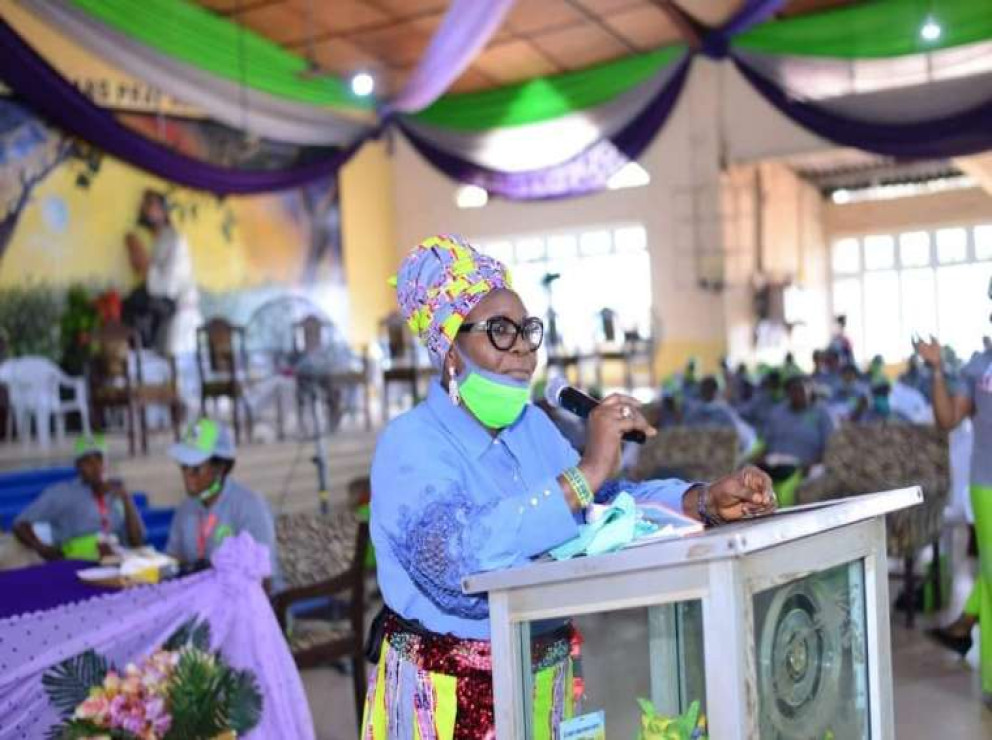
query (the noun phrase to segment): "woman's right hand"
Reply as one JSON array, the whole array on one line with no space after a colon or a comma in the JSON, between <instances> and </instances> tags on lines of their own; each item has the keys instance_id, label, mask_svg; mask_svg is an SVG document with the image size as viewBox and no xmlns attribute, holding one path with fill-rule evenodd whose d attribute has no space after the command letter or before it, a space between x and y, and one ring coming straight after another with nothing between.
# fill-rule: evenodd
<instances>
[{"instance_id":1,"label":"woman's right hand","mask_svg":"<svg viewBox=\"0 0 992 740\"><path fill-rule=\"evenodd\" d=\"M923 361L932 368L940 367L942 360L942 347L939 341L931 335L929 342L919 338L915 339L913 343L914 348Z\"/></svg>"},{"instance_id":2,"label":"woman's right hand","mask_svg":"<svg viewBox=\"0 0 992 740\"><path fill-rule=\"evenodd\" d=\"M578 466L586 478L593 491L597 491L619 468L622 450L622 436L628 432L637 430L642 432L649 438L657 435L657 430L646 420L641 411L641 404L635 398L621 394L612 394L605 399L590 413L586 427L586 439L585 452Z\"/></svg>"}]
</instances>

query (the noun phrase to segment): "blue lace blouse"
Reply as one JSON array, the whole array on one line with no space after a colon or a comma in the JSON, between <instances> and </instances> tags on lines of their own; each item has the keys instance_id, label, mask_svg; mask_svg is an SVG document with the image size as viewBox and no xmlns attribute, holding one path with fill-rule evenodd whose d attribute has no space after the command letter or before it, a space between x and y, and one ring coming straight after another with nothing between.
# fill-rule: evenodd
<instances>
[{"instance_id":1,"label":"blue lace blouse","mask_svg":"<svg viewBox=\"0 0 992 740\"><path fill-rule=\"evenodd\" d=\"M426 629L469 639L489 639L488 601L484 596L463 594L460 585L463 577L476 572L518 566L577 535L581 518L570 511L556 479L562 471L577 464L578 455L542 410L528 405L519 420L494 438L463 408L452 405L441 385L432 383L425 401L389 424L378 440L372 467L371 532L377 555L378 581L386 604L403 617L420 622ZM597 501L605 502L624 489L640 500L651 500L681 510L681 498L692 484L677 480L639 482L611 481L597 493Z\"/></svg>"}]
</instances>

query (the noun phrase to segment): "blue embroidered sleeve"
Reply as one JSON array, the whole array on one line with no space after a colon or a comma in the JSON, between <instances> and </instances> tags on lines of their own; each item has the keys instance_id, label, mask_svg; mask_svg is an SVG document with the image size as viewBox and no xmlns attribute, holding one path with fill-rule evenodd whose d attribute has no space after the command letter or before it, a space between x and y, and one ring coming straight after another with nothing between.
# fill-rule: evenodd
<instances>
[{"instance_id":1,"label":"blue embroidered sleeve","mask_svg":"<svg viewBox=\"0 0 992 740\"><path fill-rule=\"evenodd\" d=\"M575 536L579 528L555 478L550 476L525 494L480 499L478 490L473 490L472 466L465 464L436 439L414 438L399 426L400 435L386 431L378 446L372 472L372 537L378 553L380 582L386 602L408 617L416 614L410 590L401 582L408 578L418 592L446 614L467 619L487 619L489 602L482 596L462 594L461 580L469 574L517 565Z\"/></svg>"},{"instance_id":2,"label":"blue embroidered sleeve","mask_svg":"<svg viewBox=\"0 0 992 740\"><path fill-rule=\"evenodd\" d=\"M427 596L441 611L470 619L485 619L488 615L488 602L484 596L464 594L461 589L461 577L484 569L478 554L480 550L479 546L490 534L486 520L487 510L493 507L475 507L465 493L455 488L441 495L429 488L422 495L430 502L415 512L408 505L401 508L397 535L390 537L393 553L419 590Z\"/></svg>"},{"instance_id":3,"label":"blue embroidered sleeve","mask_svg":"<svg viewBox=\"0 0 992 740\"><path fill-rule=\"evenodd\" d=\"M678 512L682 512L682 499L685 494L696 483L683 481L678 479L659 479L636 482L624 479L613 479L608 481L600 488L595 497L596 503L603 504L609 503L621 492L628 492L637 502L650 502L662 504Z\"/></svg>"}]
</instances>

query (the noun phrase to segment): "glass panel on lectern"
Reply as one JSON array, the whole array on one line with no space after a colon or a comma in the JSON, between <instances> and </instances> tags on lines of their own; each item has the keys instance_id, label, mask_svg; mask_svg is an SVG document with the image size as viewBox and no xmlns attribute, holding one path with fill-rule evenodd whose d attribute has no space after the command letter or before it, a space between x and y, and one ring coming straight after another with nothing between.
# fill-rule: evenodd
<instances>
[{"instance_id":1,"label":"glass panel on lectern","mask_svg":"<svg viewBox=\"0 0 992 740\"><path fill-rule=\"evenodd\" d=\"M528 738L599 738L593 729L599 722L606 738L638 738L646 721L656 730L690 720L693 702L697 702L695 724L705 717L705 682L701 601L687 602L580 615L571 619L525 623L519 627L523 665L530 663L536 670L524 676L524 712ZM562 647L555 648L550 642L573 629L571 661L554 662ZM552 732L551 728L562 723L575 734ZM554 708L562 706L560 719Z\"/></svg>"},{"instance_id":2,"label":"glass panel on lectern","mask_svg":"<svg viewBox=\"0 0 992 740\"><path fill-rule=\"evenodd\" d=\"M857 561L808 576L755 594L753 598L755 625L756 665L760 718L760 740L831 740L869 738L868 673L864 575L863 561Z\"/></svg>"}]
</instances>

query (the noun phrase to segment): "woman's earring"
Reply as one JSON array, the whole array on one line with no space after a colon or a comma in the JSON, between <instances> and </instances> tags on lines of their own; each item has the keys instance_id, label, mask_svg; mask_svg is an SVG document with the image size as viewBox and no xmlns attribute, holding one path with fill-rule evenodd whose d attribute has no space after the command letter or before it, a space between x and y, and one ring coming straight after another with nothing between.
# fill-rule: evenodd
<instances>
[{"instance_id":1,"label":"woman's earring","mask_svg":"<svg viewBox=\"0 0 992 740\"><path fill-rule=\"evenodd\" d=\"M449 376L448 389L448 394L452 404L456 406L460 404L461 399L456 378L456 373L453 366L449 366L448 369Z\"/></svg>"}]
</instances>

